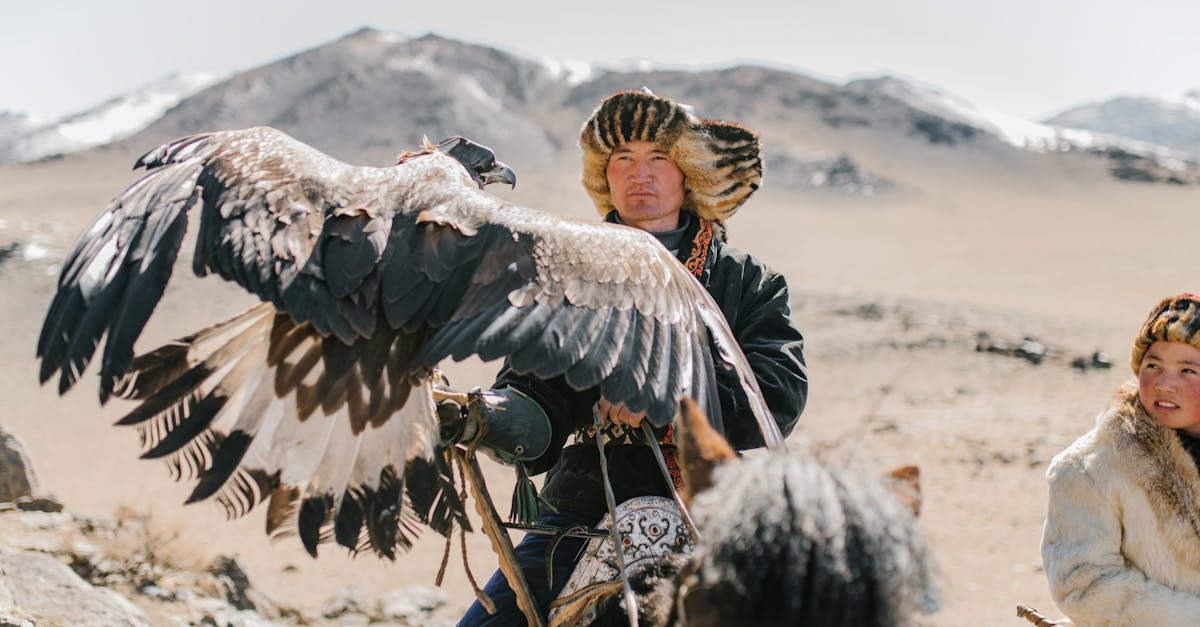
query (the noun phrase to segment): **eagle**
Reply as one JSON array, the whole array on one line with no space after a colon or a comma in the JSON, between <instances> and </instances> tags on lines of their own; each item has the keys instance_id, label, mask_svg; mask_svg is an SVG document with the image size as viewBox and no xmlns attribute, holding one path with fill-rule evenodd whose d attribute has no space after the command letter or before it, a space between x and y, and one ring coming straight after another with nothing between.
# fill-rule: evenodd
<instances>
[{"instance_id":1,"label":"eagle","mask_svg":"<svg viewBox=\"0 0 1200 627\"><path fill-rule=\"evenodd\" d=\"M117 424L138 426L146 458L166 458L176 478L195 481L188 503L214 497L234 518L265 501L268 535L296 534L314 557L319 543L333 540L355 552L368 548L389 559L410 545L423 524L445 535L469 525L441 448L436 410L438 362L476 355L485 360L507 358L515 371L547 378L561 375L578 390L599 386L604 397L665 426L673 419L680 398L691 396L708 415L719 416L715 369L735 369L769 445L783 441L723 315L701 284L650 234L620 225L577 222L506 202L482 189L490 183L515 183L515 175L490 149L460 136L401 155L390 168L348 165L271 127L194 134L159 146L135 161L147 173L114 198L79 238L61 271L36 347L43 385L57 374L60 395L76 384L104 340L99 362L100 404L116 397L138 402ZM192 270L236 283L263 301L247 311L135 357L134 345L164 292L190 223L196 232Z\"/></svg>"}]
</instances>

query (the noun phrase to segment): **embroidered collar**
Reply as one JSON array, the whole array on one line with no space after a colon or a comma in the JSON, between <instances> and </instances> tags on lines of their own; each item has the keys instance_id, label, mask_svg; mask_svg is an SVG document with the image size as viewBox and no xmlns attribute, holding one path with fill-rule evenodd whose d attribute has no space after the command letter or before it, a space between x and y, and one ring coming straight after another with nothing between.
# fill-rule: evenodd
<instances>
[{"instance_id":1,"label":"embroidered collar","mask_svg":"<svg viewBox=\"0 0 1200 627\"><path fill-rule=\"evenodd\" d=\"M652 234L670 250L678 249L676 253L677 257L689 272L702 282L714 234L712 221L687 212L681 212L681 224L678 228L668 232ZM605 220L610 223L623 224L616 210L608 212ZM682 244L689 242L687 246Z\"/></svg>"}]
</instances>

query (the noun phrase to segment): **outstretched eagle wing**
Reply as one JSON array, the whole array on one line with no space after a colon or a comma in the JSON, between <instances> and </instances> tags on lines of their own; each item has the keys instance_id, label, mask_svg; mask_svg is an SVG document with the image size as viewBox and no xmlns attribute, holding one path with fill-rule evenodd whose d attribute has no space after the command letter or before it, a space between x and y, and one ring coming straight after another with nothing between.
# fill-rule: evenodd
<instances>
[{"instance_id":1,"label":"outstretched eagle wing","mask_svg":"<svg viewBox=\"0 0 1200 627\"><path fill-rule=\"evenodd\" d=\"M142 401L121 423L140 425L147 457L166 457L179 474L198 479L191 501L215 495L235 516L268 499L268 532L296 530L311 553L328 537L354 549L370 546L386 556L409 542L419 520L446 534L454 523L467 524L439 456L430 372L440 360L477 354L486 359L508 356L514 370L546 377L561 375L579 390L599 385L604 396L665 425L682 395L694 396L709 413L718 413L710 337L723 361L738 371L769 443L782 441L718 307L694 278L647 233L614 225L577 223L508 204L480 189L502 165L469 141L446 152L429 147L386 169L346 165L271 128L188 136L157 148L137 162L151 171L114 200L81 238L65 264L37 346L43 383L58 372L60 392L72 387L106 335L100 369L101 401L114 394ZM193 270L233 280L265 302L243 314L134 359L133 346L166 286L187 227L189 209L199 204Z\"/></svg>"}]
</instances>

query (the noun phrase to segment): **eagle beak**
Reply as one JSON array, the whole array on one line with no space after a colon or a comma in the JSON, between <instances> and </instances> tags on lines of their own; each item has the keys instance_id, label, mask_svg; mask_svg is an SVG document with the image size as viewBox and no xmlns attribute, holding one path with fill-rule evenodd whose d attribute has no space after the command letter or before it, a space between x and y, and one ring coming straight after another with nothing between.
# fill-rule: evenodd
<instances>
[{"instance_id":1,"label":"eagle beak","mask_svg":"<svg viewBox=\"0 0 1200 627\"><path fill-rule=\"evenodd\" d=\"M515 189L516 176L513 170L505 164L496 160L494 151L488 147L461 136L454 136L432 147L432 148L445 153L461 163L468 171L475 182L482 188L492 183L499 182L508 183Z\"/></svg>"},{"instance_id":2,"label":"eagle beak","mask_svg":"<svg viewBox=\"0 0 1200 627\"><path fill-rule=\"evenodd\" d=\"M515 172L508 166L502 162L497 161L491 169L481 173L480 177L482 181L481 187L494 183L504 183L508 184L515 189L516 177Z\"/></svg>"}]
</instances>

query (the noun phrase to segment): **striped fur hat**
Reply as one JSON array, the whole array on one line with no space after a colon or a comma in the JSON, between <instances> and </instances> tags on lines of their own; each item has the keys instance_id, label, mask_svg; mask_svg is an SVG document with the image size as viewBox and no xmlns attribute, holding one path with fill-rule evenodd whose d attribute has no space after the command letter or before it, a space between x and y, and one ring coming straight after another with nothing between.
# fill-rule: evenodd
<instances>
[{"instance_id":1,"label":"striped fur hat","mask_svg":"<svg viewBox=\"0 0 1200 627\"><path fill-rule=\"evenodd\" d=\"M1188 344L1200 349L1200 296L1190 293L1184 293L1176 296L1165 298L1151 311L1134 342L1131 357L1131 365L1135 374L1139 371L1142 360L1150 346L1156 341L1179 342Z\"/></svg>"},{"instance_id":2,"label":"striped fur hat","mask_svg":"<svg viewBox=\"0 0 1200 627\"><path fill-rule=\"evenodd\" d=\"M684 174L685 197L682 208L707 219L724 220L731 216L761 184L763 168L758 134L735 123L697 118L688 106L643 91L619 91L606 98L592 114L581 130L580 145L583 152L582 183L602 216L614 210L606 174L609 158L615 148L629 141L650 141L664 151Z\"/></svg>"}]
</instances>

